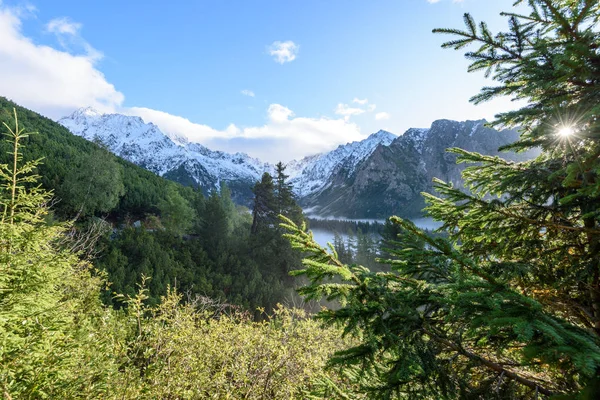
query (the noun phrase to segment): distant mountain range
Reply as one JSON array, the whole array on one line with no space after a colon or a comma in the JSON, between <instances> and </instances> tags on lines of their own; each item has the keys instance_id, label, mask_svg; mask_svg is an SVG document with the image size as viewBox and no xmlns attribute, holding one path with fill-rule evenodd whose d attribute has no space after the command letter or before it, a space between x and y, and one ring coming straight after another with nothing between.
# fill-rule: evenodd
<instances>
[{"instance_id":1,"label":"distant mountain range","mask_svg":"<svg viewBox=\"0 0 600 400\"><path fill-rule=\"evenodd\" d=\"M188 185L199 186L207 193L214 189L219 189L221 181L231 187L235 202L247 204L252 195L251 188L264 172L272 170L272 166L242 153L231 154L218 151L213 151L197 143L191 143L182 137L168 136L152 123L146 123L139 117L116 114L102 114L91 108L82 108L67 117L62 118L58 122L74 134L102 144L115 154L125 159L166 178Z\"/></svg>"},{"instance_id":2,"label":"distant mountain range","mask_svg":"<svg viewBox=\"0 0 600 400\"><path fill-rule=\"evenodd\" d=\"M418 216L424 204L419 193L432 190L431 182L434 177L460 184L460 173L465 166L455 164L455 156L444 151L449 147L458 147L491 155L498 154L497 148L518 139L518 133L513 130L497 131L484 127L484 120L462 122L438 120L428 129L410 129L400 137L382 130L361 141L341 145L332 151L307 157L288 163L286 169L301 204L315 215L354 218L380 218L395 214L406 216ZM190 143L184 137L166 135L154 124L144 122L141 118L116 114L102 114L90 108L83 108L57 121L75 134L91 141L100 142L115 154L166 178L188 185L199 186L206 192L220 187L221 181L230 186L235 202L249 205L252 197L251 188L264 172L273 172L274 166L242 153L231 154L219 151L213 151L197 143ZM524 158L531 155L522 155L517 158Z\"/></svg>"}]
</instances>

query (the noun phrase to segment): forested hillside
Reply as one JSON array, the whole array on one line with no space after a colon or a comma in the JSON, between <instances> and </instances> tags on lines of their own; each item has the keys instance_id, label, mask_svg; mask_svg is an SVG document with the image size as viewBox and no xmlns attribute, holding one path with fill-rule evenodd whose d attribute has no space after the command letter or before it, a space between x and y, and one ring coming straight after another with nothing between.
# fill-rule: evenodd
<instances>
[{"instance_id":1,"label":"forested hillside","mask_svg":"<svg viewBox=\"0 0 600 400\"><path fill-rule=\"evenodd\" d=\"M68 130L51 120L18 105L0 96L0 122L9 123L12 119L12 109L16 109L23 127L29 132L39 132L39 135L32 135L24 139L23 156L30 160L43 158L43 162L38 167L42 185L48 190L53 190L58 201L52 209L63 218L73 217L78 214L84 198L87 205L84 214L91 215L108 215L115 219L143 217L147 213L159 214L159 203L166 198L168 187L163 179L146 170L112 155L93 143L71 134ZM10 156L6 153L7 145L4 141L1 145L4 151L0 156L3 162ZM76 182L74 175L80 175L79 180L90 179L86 183ZM108 191L113 196L105 196Z\"/></svg>"},{"instance_id":2,"label":"forested hillside","mask_svg":"<svg viewBox=\"0 0 600 400\"><path fill-rule=\"evenodd\" d=\"M281 212L300 222L303 217L291 194L283 166L271 186L257 185L256 191L262 209L253 211L235 205L226 186L206 197L199 191L170 181L113 155L101 146L74 135L61 125L0 97L0 122L10 123L15 107L21 126L28 132L40 132L23 139L23 157L27 160L43 159L37 167L44 189L52 191L52 213L57 221L75 219L72 235L78 238L87 253L94 256L93 263L107 274L111 284L102 297L106 303L121 306L113 297L113 292L132 295L143 274L148 278L150 304L156 304L169 285L192 297L200 295L219 301L239 305L251 310L260 307L271 309L279 302L293 301L293 283L287 273L299 262L299 255L292 252L290 246L281 236L274 217ZM2 162L10 160L7 142L1 142ZM260 199L266 196L271 200L265 203Z\"/></svg>"}]
</instances>

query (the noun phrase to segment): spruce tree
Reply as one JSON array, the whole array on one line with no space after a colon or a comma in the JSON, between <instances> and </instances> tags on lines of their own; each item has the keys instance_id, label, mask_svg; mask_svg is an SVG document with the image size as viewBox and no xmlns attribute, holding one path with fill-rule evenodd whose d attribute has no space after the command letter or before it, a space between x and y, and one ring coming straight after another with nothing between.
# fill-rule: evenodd
<instances>
[{"instance_id":1,"label":"spruce tree","mask_svg":"<svg viewBox=\"0 0 600 400\"><path fill-rule=\"evenodd\" d=\"M14 129L5 124L7 141L11 144L11 164L0 164L0 392L3 399L79 398L99 397L104 390L101 382L104 377L114 371L106 351L106 338L98 334L97 325L100 319L104 319L100 324L108 322L106 315L102 315L99 299L99 280L90 276L89 267L62 245L65 229L63 225L49 223L46 205L52 195L38 185L39 177L35 172L40 160L22 161L22 142L32 133L27 133L19 126L16 113Z\"/></svg>"},{"instance_id":2,"label":"spruce tree","mask_svg":"<svg viewBox=\"0 0 600 400\"><path fill-rule=\"evenodd\" d=\"M358 345L338 354L332 361L353 371L363 391L382 398L480 399L495 398L509 399L547 397L593 399L600 398L600 72L600 3L596 0L528 0L514 3L527 13L506 12L509 30L493 35L484 22L477 24L469 14L464 15L466 29L437 29L433 32L455 36L442 47L460 49L475 44L475 50L465 53L471 64L468 71L482 71L498 85L485 88L471 100L478 103L503 95L528 102L525 107L498 115L492 126L519 127L521 139L503 149L509 151L539 150L541 155L527 162L514 162L453 148L460 162L472 164L463 172L464 192L438 179L435 183L438 195L425 194L428 214L443 223L444 236L431 237L411 223L394 216L391 220L400 230L389 262L394 272L375 274L360 266L349 267L340 263L335 253L329 253L313 244L311 236L286 220L293 246L312 253L299 273L312 280L301 292L310 298L325 297L342 301L341 309L323 311L319 317L329 323L340 323L360 341ZM336 276L340 283L329 283Z\"/></svg>"},{"instance_id":3,"label":"spruce tree","mask_svg":"<svg viewBox=\"0 0 600 400\"><path fill-rule=\"evenodd\" d=\"M251 233L257 233L261 228L270 226L274 224L276 220L277 201L275 197L275 187L272 176L267 172L265 172L262 177L260 182L256 183L253 189L254 195L254 203L252 212L253 216L253 221L251 229Z\"/></svg>"},{"instance_id":4,"label":"spruce tree","mask_svg":"<svg viewBox=\"0 0 600 400\"><path fill-rule=\"evenodd\" d=\"M277 214L281 214L291 219L297 223L301 222L303 218L302 210L296 202L295 196L292 190L292 184L288 181L289 175L285 174L286 167L282 162L278 162L276 166L275 193L278 207Z\"/></svg>"},{"instance_id":5,"label":"spruce tree","mask_svg":"<svg viewBox=\"0 0 600 400\"><path fill-rule=\"evenodd\" d=\"M201 224L201 228L199 232L201 240L207 252L214 258L224 250L230 233L230 224L228 220L230 217L224 207L218 192L214 189L205 201L204 214Z\"/></svg>"}]
</instances>

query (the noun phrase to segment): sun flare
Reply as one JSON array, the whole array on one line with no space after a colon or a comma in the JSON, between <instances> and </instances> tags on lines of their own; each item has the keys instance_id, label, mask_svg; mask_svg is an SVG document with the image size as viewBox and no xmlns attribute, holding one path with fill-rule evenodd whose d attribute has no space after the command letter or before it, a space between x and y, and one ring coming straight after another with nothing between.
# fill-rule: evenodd
<instances>
[{"instance_id":1,"label":"sun flare","mask_svg":"<svg viewBox=\"0 0 600 400\"><path fill-rule=\"evenodd\" d=\"M574 132L574 131L573 127L569 126L562 126L558 131L558 135L562 137L567 137L571 136Z\"/></svg>"}]
</instances>

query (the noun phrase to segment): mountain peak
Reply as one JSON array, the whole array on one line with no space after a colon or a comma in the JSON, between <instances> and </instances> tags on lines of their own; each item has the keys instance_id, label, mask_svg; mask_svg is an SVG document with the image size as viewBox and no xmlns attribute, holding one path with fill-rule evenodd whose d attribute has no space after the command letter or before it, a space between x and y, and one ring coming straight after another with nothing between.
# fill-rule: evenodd
<instances>
[{"instance_id":1,"label":"mountain peak","mask_svg":"<svg viewBox=\"0 0 600 400\"><path fill-rule=\"evenodd\" d=\"M366 140L367 141L373 141L379 144L386 146L390 145L397 137L398 136L388 131L382 130L380 130L376 132L371 134Z\"/></svg>"},{"instance_id":2,"label":"mountain peak","mask_svg":"<svg viewBox=\"0 0 600 400\"><path fill-rule=\"evenodd\" d=\"M381 142L390 142L394 140L397 136L390 132L385 130L380 130L376 132L369 135L368 139L373 139L377 140Z\"/></svg>"},{"instance_id":3,"label":"mountain peak","mask_svg":"<svg viewBox=\"0 0 600 400\"><path fill-rule=\"evenodd\" d=\"M435 128L439 127L443 128L449 126L468 126L466 125L478 126L487 123L487 120L483 119L477 120L473 120L457 121L446 119L439 119L441 120L436 120L432 123L431 128Z\"/></svg>"},{"instance_id":4,"label":"mountain peak","mask_svg":"<svg viewBox=\"0 0 600 400\"><path fill-rule=\"evenodd\" d=\"M335 149L327 153L306 157L299 161L294 161L291 163L291 182L297 195L301 196L306 196L323 190L328 183L329 178L335 173L341 169L346 170L348 174L352 174L359 163L371 155L379 145L388 146L392 143L396 136L384 129L370 135L365 139L361 141L356 141L340 145Z\"/></svg>"},{"instance_id":5,"label":"mountain peak","mask_svg":"<svg viewBox=\"0 0 600 400\"><path fill-rule=\"evenodd\" d=\"M80 108L74 111L69 118L84 117L98 117L103 115L104 114L100 112L94 108L90 106L86 107Z\"/></svg>"},{"instance_id":6,"label":"mountain peak","mask_svg":"<svg viewBox=\"0 0 600 400\"><path fill-rule=\"evenodd\" d=\"M371 136L386 136L390 135L395 136L394 134L388 131L381 129L380 130L370 135Z\"/></svg>"}]
</instances>

